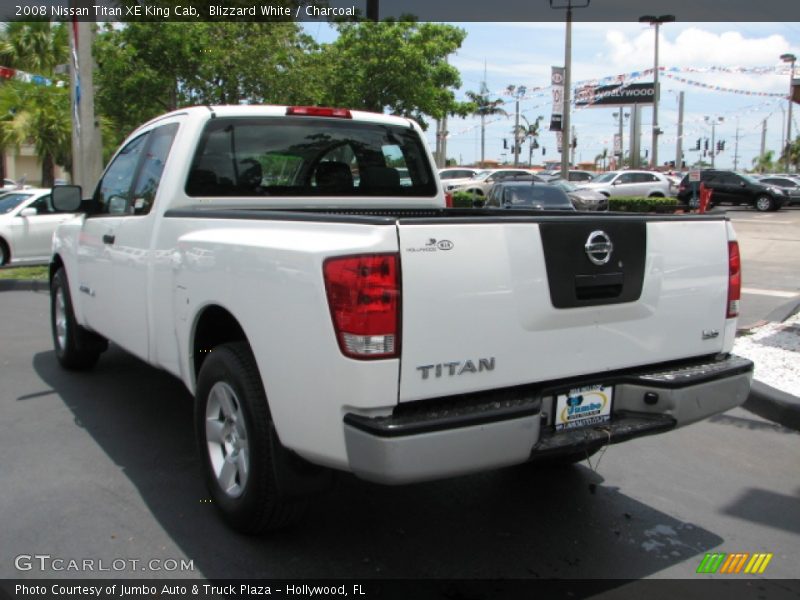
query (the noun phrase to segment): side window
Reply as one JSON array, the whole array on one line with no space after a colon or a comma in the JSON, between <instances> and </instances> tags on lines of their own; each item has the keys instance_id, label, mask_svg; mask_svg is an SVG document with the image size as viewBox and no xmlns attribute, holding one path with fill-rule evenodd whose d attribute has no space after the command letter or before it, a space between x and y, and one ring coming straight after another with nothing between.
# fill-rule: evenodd
<instances>
[{"instance_id":1,"label":"side window","mask_svg":"<svg viewBox=\"0 0 800 600\"><path fill-rule=\"evenodd\" d=\"M114 159L99 182L95 194L95 200L100 206L100 213L104 214L119 215L127 214L130 203L130 193L139 160L149 134L149 132L136 138L127 144Z\"/></svg>"},{"instance_id":2,"label":"side window","mask_svg":"<svg viewBox=\"0 0 800 600\"><path fill-rule=\"evenodd\" d=\"M151 132L149 141L143 157L134 188L133 201L133 215L143 215L149 213L154 201L156 193L168 154L178 128L178 123L173 123L159 128Z\"/></svg>"},{"instance_id":3,"label":"side window","mask_svg":"<svg viewBox=\"0 0 800 600\"><path fill-rule=\"evenodd\" d=\"M51 196L49 194L38 199L29 205L28 208L34 208L37 210L37 214L40 215L56 212L53 209L51 201Z\"/></svg>"},{"instance_id":4,"label":"side window","mask_svg":"<svg viewBox=\"0 0 800 600\"><path fill-rule=\"evenodd\" d=\"M620 175L618 179L615 181L619 184L629 184L634 182L634 174L630 173L625 173L621 175Z\"/></svg>"}]
</instances>

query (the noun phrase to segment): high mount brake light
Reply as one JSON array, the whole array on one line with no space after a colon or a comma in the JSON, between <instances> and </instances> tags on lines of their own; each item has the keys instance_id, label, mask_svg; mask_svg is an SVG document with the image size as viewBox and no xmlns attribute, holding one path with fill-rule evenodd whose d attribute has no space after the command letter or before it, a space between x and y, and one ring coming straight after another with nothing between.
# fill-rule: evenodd
<instances>
[{"instance_id":1,"label":"high mount brake light","mask_svg":"<svg viewBox=\"0 0 800 600\"><path fill-rule=\"evenodd\" d=\"M323 263L323 272L326 291L336 336L342 353L351 358L362 359L393 358L399 356L400 338L400 279L398 254L368 254L352 256L329 258Z\"/></svg>"},{"instance_id":2,"label":"high mount brake light","mask_svg":"<svg viewBox=\"0 0 800 600\"><path fill-rule=\"evenodd\" d=\"M305 116L330 117L352 119L352 115L349 109L327 107L309 106L292 106L286 108L286 116Z\"/></svg>"},{"instance_id":3,"label":"high mount brake light","mask_svg":"<svg viewBox=\"0 0 800 600\"><path fill-rule=\"evenodd\" d=\"M445 196L445 207L448 208L453 208L454 205L453 200L453 194L449 192L446 192L444 196Z\"/></svg>"},{"instance_id":4,"label":"high mount brake light","mask_svg":"<svg viewBox=\"0 0 800 600\"><path fill-rule=\"evenodd\" d=\"M729 266L728 294L727 303L726 318L734 318L738 316L739 312L739 305L741 294L741 261L738 242L731 240L728 244Z\"/></svg>"}]
</instances>

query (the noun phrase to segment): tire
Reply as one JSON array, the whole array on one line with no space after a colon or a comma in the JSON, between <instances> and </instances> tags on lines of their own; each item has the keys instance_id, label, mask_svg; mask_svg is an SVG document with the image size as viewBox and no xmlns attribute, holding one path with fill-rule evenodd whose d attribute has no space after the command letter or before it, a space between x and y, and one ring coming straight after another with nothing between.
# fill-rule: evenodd
<instances>
[{"instance_id":1,"label":"tire","mask_svg":"<svg viewBox=\"0 0 800 600\"><path fill-rule=\"evenodd\" d=\"M760 212L766 212L775 210L776 204L774 200L769 195L762 194L757 197L755 201L753 206Z\"/></svg>"},{"instance_id":2,"label":"tire","mask_svg":"<svg viewBox=\"0 0 800 600\"><path fill-rule=\"evenodd\" d=\"M87 330L79 325L75 319L66 272L63 268L59 268L51 282L51 328L55 353L58 361L62 367L72 370L86 370L92 368L98 360L100 355L107 347L107 341L102 337Z\"/></svg>"},{"instance_id":3,"label":"tire","mask_svg":"<svg viewBox=\"0 0 800 600\"><path fill-rule=\"evenodd\" d=\"M0 267L5 266L10 260L10 252L8 246L4 240L0 239Z\"/></svg>"},{"instance_id":4,"label":"tire","mask_svg":"<svg viewBox=\"0 0 800 600\"><path fill-rule=\"evenodd\" d=\"M257 534L286 527L301 519L308 504L303 497L287 497L279 492L276 476L275 453L277 436L272 425L266 396L256 363L249 346L246 342L235 342L217 346L204 361L198 376L195 409L195 429L203 469L212 500L225 522L235 530L248 534Z\"/></svg>"}]
</instances>

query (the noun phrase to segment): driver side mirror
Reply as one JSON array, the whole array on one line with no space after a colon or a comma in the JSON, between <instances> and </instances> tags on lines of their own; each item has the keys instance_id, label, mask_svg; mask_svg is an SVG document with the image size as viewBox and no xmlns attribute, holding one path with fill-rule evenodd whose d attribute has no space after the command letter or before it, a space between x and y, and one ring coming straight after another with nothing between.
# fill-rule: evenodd
<instances>
[{"instance_id":1,"label":"driver side mirror","mask_svg":"<svg viewBox=\"0 0 800 600\"><path fill-rule=\"evenodd\" d=\"M36 208L30 207L26 207L19 212L19 216L22 217L26 217L35 216L38 214L38 210Z\"/></svg>"},{"instance_id":2,"label":"driver side mirror","mask_svg":"<svg viewBox=\"0 0 800 600\"><path fill-rule=\"evenodd\" d=\"M82 200L82 187L74 185L53 186L52 193L52 202L55 209L60 212L75 212L79 210Z\"/></svg>"}]
</instances>

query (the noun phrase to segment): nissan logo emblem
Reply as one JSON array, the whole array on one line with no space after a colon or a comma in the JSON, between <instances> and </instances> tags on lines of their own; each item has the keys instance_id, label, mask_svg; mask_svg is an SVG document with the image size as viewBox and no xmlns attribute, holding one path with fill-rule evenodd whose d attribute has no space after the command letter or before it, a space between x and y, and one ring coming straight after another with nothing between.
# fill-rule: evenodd
<instances>
[{"instance_id":1,"label":"nissan logo emblem","mask_svg":"<svg viewBox=\"0 0 800 600\"><path fill-rule=\"evenodd\" d=\"M592 263L599 266L609 263L613 249L613 245L609 236L604 231L596 230L591 233L588 238L585 245L585 249L587 256Z\"/></svg>"}]
</instances>

